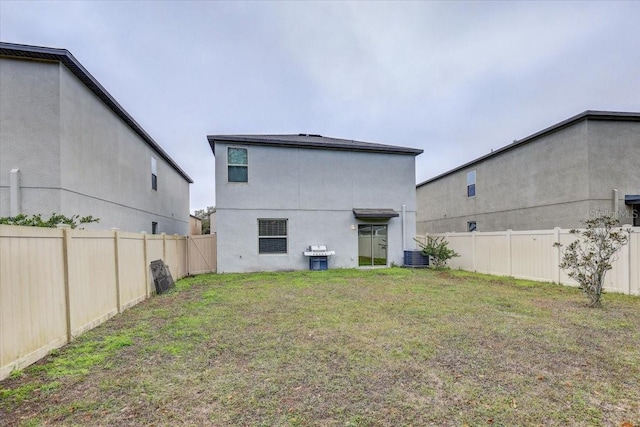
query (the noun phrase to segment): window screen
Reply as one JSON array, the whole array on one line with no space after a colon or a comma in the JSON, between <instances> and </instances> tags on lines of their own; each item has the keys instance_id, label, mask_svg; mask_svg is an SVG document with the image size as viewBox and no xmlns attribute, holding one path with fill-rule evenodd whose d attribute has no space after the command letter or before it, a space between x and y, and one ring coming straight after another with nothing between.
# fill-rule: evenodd
<instances>
[{"instance_id":1,"label":"window screen","mask_svg":"<svg viewBox=\"0 0 640 427\"><path fill-rule=\"evenodd\" d=\"M258 233L259 253L261 254L278 253L287 253L287 219L258 219Z\"/></svg>"},{"instance_id":2,"label":"window screen","mask_svg":"<svg viewBox=\"0 0 640 427\"><path fill-rule=\"evenodd\" d=\"M476 184L476 172L475 170L467 173L467 197L473 197L475 196Z\"/></svg>"},{"instance_id":3,"label":"window screen","mask_svg":"<svg viewBox=\"0 0 640 427\"><path fill-rule=\"evenodd\" d=\"M248 156L247 149L242 148L228 147L228 182L248 182Z\"/></svg>"}]
</instances>

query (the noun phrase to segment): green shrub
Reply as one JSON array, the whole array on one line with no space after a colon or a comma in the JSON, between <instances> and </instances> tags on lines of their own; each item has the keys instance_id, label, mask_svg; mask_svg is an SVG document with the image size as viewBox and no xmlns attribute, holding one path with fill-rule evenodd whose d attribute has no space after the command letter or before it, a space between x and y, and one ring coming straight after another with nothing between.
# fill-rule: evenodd
<instances>
[{"instance_id":1,"label":"green shrub","mask_svg":"<svg viewBox=\"0 0 640 427\"><path fill-rule=\"evenodd\" d=\"M95 223L99 222L99 218L95 218L92 216L87 216L81 217L78 215L67 217L61 214L54 213L46 220L42 219L42 215L38 214L30 216L24 214L20 214L13 217L0 217L0 224L23 226L54 228L59 224L66 224L75 229L78 225L90 223Z\"/></svg>"},{"instance_id":2,"label":"green shrub","mask_svg":"<svg viewBox=\"0 0 640 427\"><path fill-rule=\"evenodd\" d=\"M444 268L449 260L454 257L458 257L461 256L452 249L448 248L448 242L444 240L444 237L427 237L427 243L425 244L417 240L416 241L422 250L422 254L425 256L429 256L433 262L433 268Z\"/></svg>"}]
</instances>

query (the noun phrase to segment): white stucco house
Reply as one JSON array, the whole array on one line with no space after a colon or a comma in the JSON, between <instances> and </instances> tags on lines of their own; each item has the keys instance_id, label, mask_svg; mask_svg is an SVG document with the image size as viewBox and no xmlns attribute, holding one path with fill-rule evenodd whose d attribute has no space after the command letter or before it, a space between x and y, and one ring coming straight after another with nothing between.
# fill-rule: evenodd
<instances>
[{"instance_id":1,"label":"white stucco house","mask_svg":"<svg viewBox=\"0 0 640 427\"><path fill-rule=\"evenodd\" d=\"M20 213L48 215L55 213L98 217L100 222L86 227L105 229L116 228L126 231L176 234L187 234L189 230L189 186L192 180L160 146L67 50L7 43L1 42L0 48L0 216L14 216Z\"/></svg>"},{"instance_id":2,"label":"white stucco house","mask_svg":"<svg viewBox=\"0 0 640 427\"><path fill-rule=\"evenodd\" d=\"M208 140L215 157L217 258L218 273L310 269L310 259L303 253L312 245L325 245L328 252L336 252L326 259L329 268L345 268L402 265L404 249L413 249L416 224L415 159L423 151L418 149L324 137L318 135L301 134L297 135L209 135Z\"/></svg>"}]
</instances>

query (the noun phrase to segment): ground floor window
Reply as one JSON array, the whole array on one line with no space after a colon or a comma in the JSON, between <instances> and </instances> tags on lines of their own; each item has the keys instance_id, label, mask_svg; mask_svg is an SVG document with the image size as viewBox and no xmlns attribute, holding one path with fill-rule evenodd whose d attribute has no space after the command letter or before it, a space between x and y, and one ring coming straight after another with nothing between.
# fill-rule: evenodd
<instances>
[{"instance_id":1,"label":"ground floor window","mask_svg":"<svg viewBox=\"0 0 640 427\"><path fill-rule=\"evenodd\" d=\"M387 258L388 236L387 225L360 224L358 227L358 244L359 266L368 266L387 265Z\"/></svg>"},{"instance_id":2,"label":"ground floor window","mask_svg":"<svg viewBox=\"0 0 640 427\"><path fill-rule=\"evenodd\" d=\"M287 242L288 237L287 226L287 219L258 219L258 250L259 254L286 254L288 245Z\"/></svg>"},{"instance_id":3,"label":"ground floor window","mask_svg":"<svg viewBox=\"0 0 640 427\"><path fill-rule=\"evenodd\" d=\"M158 234L158 223L156 222L152 222L152 234Z\"/></svg>"},{"instance_id":4,"label":"ground floor window","mask_svg":"<svg viewBox=\"0 0 640 427\"><path fill-rule=\"evenodd\" d=\"M468 222L467 223L467 230L468 232L472 232L476 231L476 221L470 221Z\"/></svg>"}]
</instances>

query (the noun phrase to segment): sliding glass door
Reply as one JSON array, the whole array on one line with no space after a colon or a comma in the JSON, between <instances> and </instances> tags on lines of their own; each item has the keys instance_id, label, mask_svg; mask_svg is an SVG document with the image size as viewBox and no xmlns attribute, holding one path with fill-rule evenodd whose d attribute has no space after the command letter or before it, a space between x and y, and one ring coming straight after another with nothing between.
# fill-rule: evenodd
<instances>
[{"instance_id":1,"label":"sliding glass door","mask_svg":"<svg viewBox=\"0 0 640 427\"><path fill-rule=\"evenodd\" d=\"M387 246L388 242L387 235L387 225L359 224L358 230L359 266L387 266Z\"/></svg>"}]
</instances>

